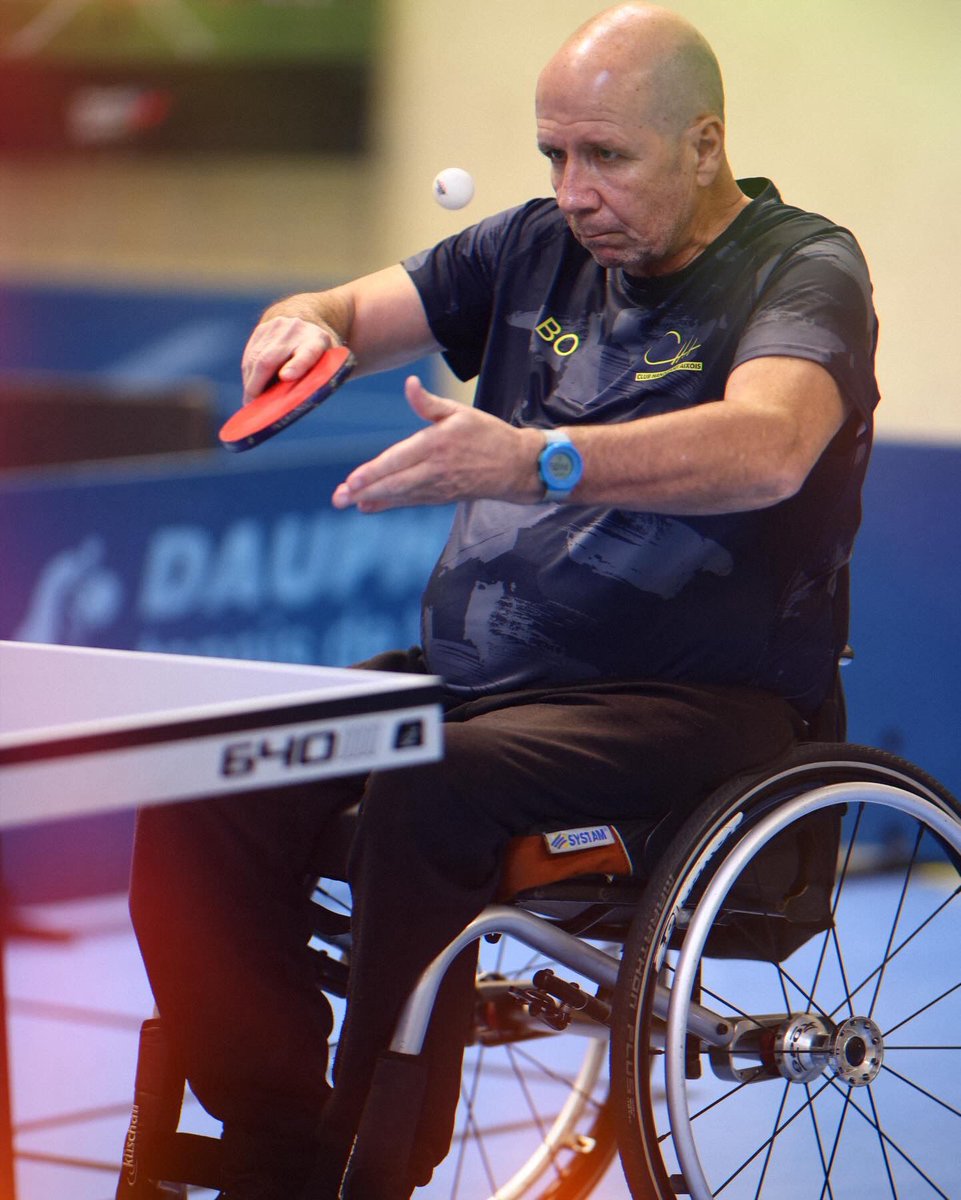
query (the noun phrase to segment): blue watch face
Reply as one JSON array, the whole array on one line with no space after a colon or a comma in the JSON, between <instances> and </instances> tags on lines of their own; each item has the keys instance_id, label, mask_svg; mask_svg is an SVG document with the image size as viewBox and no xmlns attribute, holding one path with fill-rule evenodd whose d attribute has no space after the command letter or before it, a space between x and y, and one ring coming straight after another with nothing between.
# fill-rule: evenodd
<instances>
[{"instance_id":1,"label":"blue watch face","mask_svg":"<svg viewBox=\"0 0 961 1200\"><path fill-rule=\"evenodd\" d=\"M551 490L568 491L573 489L581 478L582 470L582 460L576 449L570 443L552 443L546 447L539 460L540 474L547 488Z\"/></svg>"},{"instance_id":2,"label":"blue watch face","mask_svg":"<svg viewBox=\"0 0 961 1200\"><path fill-rule=\"evenodd\" d=\"M571 454L563 448L558 447L558 451L549 459L549 472L556 483L566 483L575 473L577 464Z\"/></svg>"}]
</instances>

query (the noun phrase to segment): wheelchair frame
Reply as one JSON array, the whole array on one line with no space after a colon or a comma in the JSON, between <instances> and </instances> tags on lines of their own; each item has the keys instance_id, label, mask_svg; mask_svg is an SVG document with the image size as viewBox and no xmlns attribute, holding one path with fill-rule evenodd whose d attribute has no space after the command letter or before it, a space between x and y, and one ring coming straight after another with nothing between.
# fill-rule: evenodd
<instances>
[{"instance_id":1,"label":"wheelchair frame","mask_svg":"<svg viewBox=\"0 0 961 1200\"><path fill-rule=\"evenodd\" d=\"M932 921L961 893L961 809L949 792L913 765L880 751L839 743L803 743L772 769L733 781L712 794L679 828L654 839L642 881L601 878L551 884L485 910L431 964L410 996L394 1033L385 1079L372 1092L350 1163L367 1180L390 1176L397 1163L384 1152L384 1129L413 1107L406 1066L417 1064L438 987L450 963L473 941L503 937L533 950L582 981L514 978L493 983L498 998L515 993L521 1016L504 1036L505 1043L532 1037L538 1015L594 1036L582 1066L568 1084L568 1101L537 1130L534 1150L503 1182L490 1173L490 1200L579 1200L592 1191L618 1151L634 1200L766 1196L784 1200L861 1200L861 1196L949 1196L952 1176L945 1159L961 1126L960 1070L954 1070L943 1098L904 1075L885 1057L889 1040L875 1008L885 973L927 928L927 920L894 945L916 877L945 897ZM818 889L807 867L784 883L784 898L746 899L737 890L762 856L799 823L841 811L888 813L915 830L914 848L897 858L904 876L896 917L879 965L853 992L840 967L847 1008L822 1004L795 979L794 957L821 942L816 983L841 926L841 883L854 873L851 847L839 854L829 845L831 888L827 922L813 920L804 898ZM873 1095L884 1085L904 1078L930 1109L924 1134L940 1129L933 1165L923 1164L881 1122ZM754 968L766 960L780 981L776 1003L736 1005L704 982L717 956L726 964ZM704 1114L749 1097L749 1117L726 1128L724 1141L749 1140L741 1163L703 1161L716 1152L697 1133ZM739 923L750 929L787 928L793 936L777 950L746 944L739 959L723 939L742 936ZM801 1185L796 1158L780 1160L779 1141L801 1125L800 1113L815 1129ZM948 1029L961 1015L961 982L952 983L900 1025L925 1023L939 1005L949 1010ZM936 1058L940 1072L961 1064L961 1049L937 1029L913 1059ZM610 1037L610 1094L592 1101L580 1093L598 1085L602 1042ZM755 1149L752 1130L757 1096L780 1101ZM173 1186L151 1182L138 1191L118 1189L118 1199L184 1195ZM815 1109L825 1095L841 1110L828 1121L834 1138L821 1136ZM848 1152L848 1120L868 1126L872 1146ZM856 1011L852 1001L874 980L873 1000ZM585 939L623 942L620 956ZM706 1079L719 1095L704 1102L696 1095ZM597 985L596 1001L582 982ZM792 988L804 1002L790 1003Z\"/></svg>"},{"instance_id":2,"label":"wheelchair frame","mask_svg":"<svg viewBox=\"0 0 961 1200\"><path fill-rule=\"evenodd\" d=\"M961 809L946 790L911 764L870 748L831 743L800 746L777 769L721 789L680 830L648 880L620 958L587 943L543 917L514 906L490 906L427 967L404 1009L389 1050L393 1060L361 1127L354 1154L366 1181L384 1169L382 1126L407 1089L400 1060L420 1054L438 988L450 964L472 942L495 934L509 937L615 995L612 1004L599 1005L594 1020L611 1025L612 1059L618 1067L612 1093L617 1143L633 1197L639 1200L666 1200L679 1195L708 1200L720 1195L789 1197L949 1196L953 1176L944 1152L961 1126L958 1087L939 1098L885 1062L887 1036L875 1010L882 976L927 922L894 946L911 874L931 875L930 853L953 877L953 886L939 885L949 899L961 891ZM721 922L746 915L736 887L759 855L800 822L840 810L889 812L917 829L896 918L878 968L848 997L848 1011L827 1010L811 995L807 1005L761 1010L703 1004L698 998L707 945ZM700 1058L732 1096L764 1085L780 1099L780 1113L792 1088L802 1099L790 1119L775 1118L772 1131L744 1152L744 1161L719 1171L704 1165L705 1150L695 1132L699 1101L691 1101L691 1080L701 1077ZM931 1110L926 1135L942 1114L945 1134L931 1169L856 1098L862 1088L875 1114L873 1089L886 1074L925 1094ZM775 1144L801 1111L811 1111L824 1091L841 1106L832 1135L809 1153L809 1190L790 1190L775 1170ZM533 1196L572 1200L589 1194L606 1164L555 1169L550 1151L539 1152L541 1175L523 1170L492 1191L493 1200ZM790 962L821 934L826 945L839 934L841 884L851 865L851 846L838 859L828 928L802 934L783 951ZM844 1118L869 1124L873 1149L858 1138L853 1184L845 1161ZM663 1077L662 1125L652 1128L652 1069ZM958 1019L957 980L919 1013L945 1002ZM961 1065L961 1047L935 1040L926 1048ZM538 891L538 903L560 902L571 889L556 883ZM852 1003L877 974L879 983L868 1003ZM786 918L774 910L748 914L769 922ZM669 951L677 954L668 985L663 967ZM562 1122L554 1135L561 1146L571 1129ZM748 962L764 958L754 945L743 955ZM917 851L926 837L929 856L922 865ZM550 994L573 999L563 984ZM603 1157L609 1147L593 1147L590 1152ZM669 1146L664 1159L651 1147ZM825 968L823 947L817 974Z\"/></svg>"}]
</instances>

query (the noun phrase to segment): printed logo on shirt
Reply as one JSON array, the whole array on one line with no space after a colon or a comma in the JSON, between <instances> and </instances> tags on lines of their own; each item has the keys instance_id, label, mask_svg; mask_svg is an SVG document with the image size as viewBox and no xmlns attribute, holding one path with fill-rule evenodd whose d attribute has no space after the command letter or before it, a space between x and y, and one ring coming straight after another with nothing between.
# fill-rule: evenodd
<instances>
[{"instance_id":1,"label":"printed logo on shirt","mask_svg":"<svg viewBox=\"0 0 961 1200\"><path fill-rule=\"evenodd\" d=\"M592 826L547 833L543 835L548 852L553 855L569 853L575 851L605 845L613 845L618 842L611 825Z\"/></svg>"},{"instance_id":2,"label":"printed logo on shirt","mask_svg":"<svg viewBox=\"0 0 961 1200\"><path fill-rule=\"evenodd\" d=\"M693 338L683 338L679 332L672 330L652 347L645 351L644 361L647 366L656 369L637 372L634 377L636 382L658 380L676 371L692 371L699 372L703 370L703 362L692 358L701 345Z\"/></svg>"},{"instance_id":3,"label":"printed logo on shirt","mask_svg":"<svg viewBox=\"0 0 961 1200\"><path fill-rule=\"evenodd\" d=\"M580 346L581 338L577 333L565 331L556 318L550 316L535 327L536 333L546 342L551 345L554 352L561 357L567 357L573 354Z\"/></svg>"}]
</instances>

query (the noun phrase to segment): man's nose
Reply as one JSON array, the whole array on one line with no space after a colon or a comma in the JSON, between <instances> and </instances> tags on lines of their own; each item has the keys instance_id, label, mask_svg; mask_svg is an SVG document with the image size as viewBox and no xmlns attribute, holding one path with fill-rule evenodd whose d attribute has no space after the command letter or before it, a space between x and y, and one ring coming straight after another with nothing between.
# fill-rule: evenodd
<instances>
[{"instance_id":1,"label":"man's nose","mask_svg":"<svg viewBox=\"0 0 961 1200\"><path fill-rule=\"evenodd\" d=\"M592 210L598 207L599 197L589 172L582 166L568 160L560 171L555 183L555 194L558 205L562 212L569 215Z\"/></svg>"}]
</instances>

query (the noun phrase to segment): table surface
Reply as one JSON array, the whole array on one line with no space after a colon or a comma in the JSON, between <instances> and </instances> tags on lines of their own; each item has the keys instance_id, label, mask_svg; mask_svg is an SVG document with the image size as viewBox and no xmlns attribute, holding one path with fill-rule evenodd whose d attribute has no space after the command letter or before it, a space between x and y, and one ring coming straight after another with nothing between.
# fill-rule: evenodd
<instances>
[{"instance_id":1,"label":"table surface","mask_svg":"<svg viewBox=\"0 0 961 1200\"><path fill-rule=\"evenodd\" d=\"M151 803L302 782L314 778L431 761L440 757L440 681L437 677L127 651L0 641L0 827Z\"/></svg>"}]
</instances>

